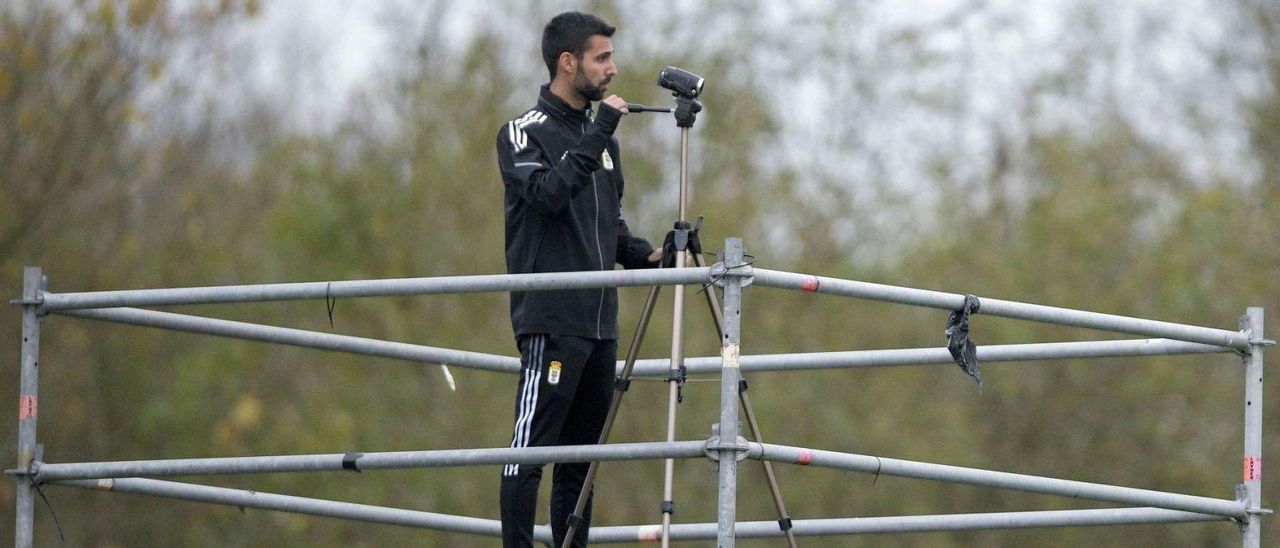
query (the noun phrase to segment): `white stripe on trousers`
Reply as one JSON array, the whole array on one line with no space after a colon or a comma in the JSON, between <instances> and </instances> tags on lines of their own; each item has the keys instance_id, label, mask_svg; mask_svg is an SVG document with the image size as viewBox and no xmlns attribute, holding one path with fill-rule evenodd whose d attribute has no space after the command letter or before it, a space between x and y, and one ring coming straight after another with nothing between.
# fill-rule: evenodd
<instances>
[{"instance_id":1,"label":"white stripe on trousers","mask_svg":"<svg viewBox=\"0 0 1280 548\"><path fill-rule=\"evenodd\" d=\"M540 383L542 358L545 351L546 335L530 337L529 345L530 366L523 371L520 401L520 412L515 424L513 438L510 447L526 447L529 441L531 425L538 398L538 388ZM513 476L518 474L519 464L509 464L504 467L504 476Z\"/></svg>"}]
</instances>

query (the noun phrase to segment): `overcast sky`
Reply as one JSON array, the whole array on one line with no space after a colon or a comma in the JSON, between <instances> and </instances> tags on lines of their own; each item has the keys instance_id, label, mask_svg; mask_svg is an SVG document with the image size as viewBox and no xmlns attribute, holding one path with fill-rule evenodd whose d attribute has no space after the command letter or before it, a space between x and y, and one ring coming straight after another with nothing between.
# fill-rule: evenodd
<instances>
[{"instance_id":1,"label":"overcast sky","mask_svg":"<svg viewBox=\"0 0 1280 548\"><path fill-rule=\"evenodd\" d=\"M677 57L682 50L722 48L746 68L737 74L756 80L783 125L776 145L767 151L775 165L802 166L815 178L846 179L856 189L869 189L857 180L870 179L909 192L929 175L930 160L941 154L956 158L953 177L959 181L988 172L999 146L1017 146L1030 132L1091 131L1117 111L1142 134L1182 158L1191 177L1205 181L1224 176L1250 184L1258 174L1247 154L1241 103L1262 87L1259 67L1249 65L1251 43L1235 40L1231 11L1210 0L1101 2L1092 0L933 0L910 2L843 2L831 0L733 2L733 10L713 9L698 3L619 2L619 52ZM516 58L532 54L543 18L577 3L546 2L512 13L489 9L484 2L440 2L438 8L406 0L275 0L264 2L262 14L239 31L238 38L253 51L245 61L256 92L287 112L285 119L299 130L325 130L343 117L346 99L405 58L392 37L406 29L436 28L447 36L444 42L461 48L479 24L515 38ZM1056 83L1067 93L1031 92L1081 63L1087 68L1073 81ZM835 63L816 54L815 38L840 51ZM917 34L915 44L901 45L901 36ZM758 41L743 44L745 30ZM542 10L538 21L524 20Z\"/></svg>"}]
</instances>

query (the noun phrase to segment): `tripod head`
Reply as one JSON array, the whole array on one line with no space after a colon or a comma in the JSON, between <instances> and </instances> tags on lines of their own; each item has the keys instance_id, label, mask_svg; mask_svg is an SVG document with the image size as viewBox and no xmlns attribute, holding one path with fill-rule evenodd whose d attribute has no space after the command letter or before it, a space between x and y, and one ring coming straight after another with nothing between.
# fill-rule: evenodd
<instances>
[{"instance_id":1,"label":"tripod head","mask_svg":"<svg viewBox=\"0 0 1280 548\"><path fill-rule=\"evenodd\" d=\"M701 111L703 107L702 103L697 99L703 88L705 81L702 77L682 69L668 66L659 72L657 84L666 89L671 90L676 100L677 105L674 109L669 107L657 107L633 103L627 104L629 112L674 112L678 127L689 128L695 123L697 113Z\"/></svg>"}]
</instances>

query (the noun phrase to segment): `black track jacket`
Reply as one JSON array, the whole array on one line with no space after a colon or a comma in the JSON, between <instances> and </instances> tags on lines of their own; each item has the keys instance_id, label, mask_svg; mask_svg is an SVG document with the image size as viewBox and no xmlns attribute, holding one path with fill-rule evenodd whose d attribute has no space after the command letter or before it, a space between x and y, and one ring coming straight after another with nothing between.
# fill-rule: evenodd
<instances>
[{"instance_id":1,"label":"black track jacket","mask_svg":"<svg viewBox=\"0 0 1280 548\"><path fill-rule=\"evenodd\" d=\"M596 116L592 117L590 108L575 110L543 85L537 106L500 128L496 143L498 162L505 189L505 236L508 273L527 273L612 270L616 262L627 268L655 267L646 258L654 249L646 240L633 236L620 213L624 184L617 142L612 135L622 113L602 103ZM521 292L511 292L511 319L515 334L547 333L599 339L617 339L617 297L615 288Z\"/></svg>"}]
</instances>

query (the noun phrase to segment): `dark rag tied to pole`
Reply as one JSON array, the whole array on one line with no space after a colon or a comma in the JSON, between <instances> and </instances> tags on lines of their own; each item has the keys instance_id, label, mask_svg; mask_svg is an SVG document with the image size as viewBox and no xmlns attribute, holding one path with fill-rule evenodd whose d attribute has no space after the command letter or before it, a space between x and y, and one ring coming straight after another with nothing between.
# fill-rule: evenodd
<instances>
[{"instance_id":1,"label":"dark rag tied to pole","mask_svg":"<svg viewBox=\"0 0 1280 548\"><path fill-rule=\"evenodd\" d=\"M977 313L980 308L980 301L975 295L966 295L962 308L950 313L945 331L948 342L947 347L955 362L963 371L975 379L980 394L982 389L982 383L979 363L976 356L976 345L969 337L969 321L971 314Z\"/></svg>"}]
</instances>

